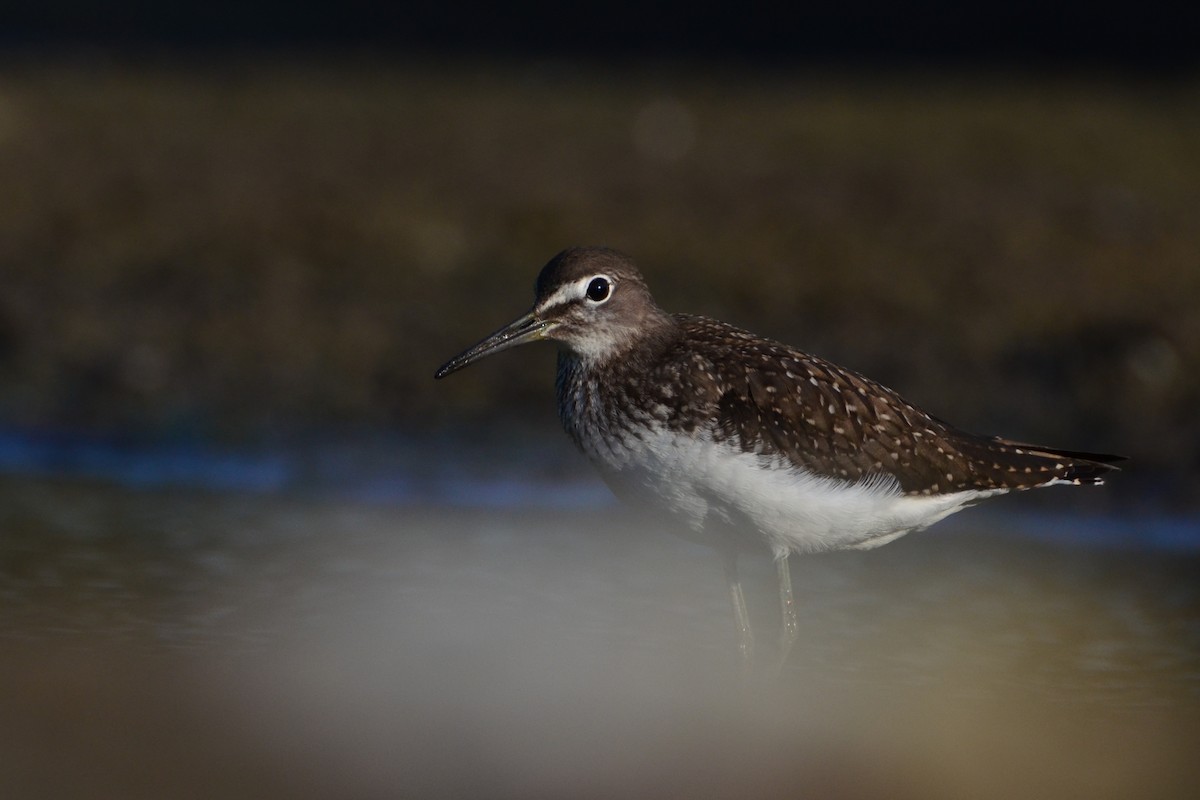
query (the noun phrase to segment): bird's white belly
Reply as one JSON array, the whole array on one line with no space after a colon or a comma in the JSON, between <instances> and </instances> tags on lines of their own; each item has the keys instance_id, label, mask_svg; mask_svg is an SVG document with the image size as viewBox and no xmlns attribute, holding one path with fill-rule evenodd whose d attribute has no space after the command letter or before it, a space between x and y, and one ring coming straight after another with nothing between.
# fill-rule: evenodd
<instances>
[{"instance_id":1,"label":"bird's white belly","mask_svg":"<svg viewBox=\"0 0 1200 800\"><path fill-rule=\"evenodd\" d=\"M971 502L1003 491L969 491L927 496L904 495L890 475L855 483L823 477L798 469L781 458L756 455L703 436L695 438L661 429L625 439L620 446L592 456L620 484L672 513L698 532L714 519L736 525L749 522L764 538L777 557L787 554L851 548L865 549L882 545L908 532L929 526Z\"/></svg>"}]
</instances>

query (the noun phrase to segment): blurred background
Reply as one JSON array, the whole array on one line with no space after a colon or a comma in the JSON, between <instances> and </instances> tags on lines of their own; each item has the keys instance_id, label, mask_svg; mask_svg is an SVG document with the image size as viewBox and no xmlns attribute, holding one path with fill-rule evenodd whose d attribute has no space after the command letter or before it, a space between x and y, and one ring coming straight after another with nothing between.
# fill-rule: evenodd
<instances>
[{"instance_id":1,"label":"blurred background","mask_svg":"<svg viewBox=\"0 0 1200 800\"><path fill-rule=\"evenodd\" d=\"M0 765L21 797L578 795L843 796L1187 796L1200 717L1200 60L1189 12L1144 4L1102 11L1085 4L790 8L527 4L108 3L56 0L6 11L0 37L0 649ZM614 503L557 427L551 346L504 354L435 384L436 366L527 308L538 268L562 247L596 242L632 253L665 308L715 316L856 368L968 430L1132 457L1107 488L1012 497L871 554L832 554L797 566L805 636L781 682L739 688L719 564ZM767 564L756 565L751 600L765 643L775 623Z\"/></svg>"}]
</instances>

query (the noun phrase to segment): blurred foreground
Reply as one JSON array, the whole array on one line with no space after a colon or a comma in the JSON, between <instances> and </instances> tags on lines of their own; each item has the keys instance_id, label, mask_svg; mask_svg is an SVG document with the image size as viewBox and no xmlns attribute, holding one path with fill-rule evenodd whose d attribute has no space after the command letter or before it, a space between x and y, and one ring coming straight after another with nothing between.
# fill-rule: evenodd
<instances>
[{"instance_id":1,"label":"blurred foreground","mask_svg":"<svg viewBox=\"0 0 1200 800\"><path fill-rule=\"evenodd\" d=\"M0 487L0 770L12 797L660 797L1190 797L1200 777L1194 746L1200 729L1200 558L1192 552L1152 553L1032 542L998 517L965 512L931 532L913 535L873 553L814 556L795 565L803 632L793 660L779 682L738 683L730 618L718 564L712 554L653 530L641 518L615 507L519 513L388 506L309 496L124 490L101 484L8 478ZM749 560L750 601L764 646L771 643L775 608L768 564Z\"/></svg>"}]
</instances>

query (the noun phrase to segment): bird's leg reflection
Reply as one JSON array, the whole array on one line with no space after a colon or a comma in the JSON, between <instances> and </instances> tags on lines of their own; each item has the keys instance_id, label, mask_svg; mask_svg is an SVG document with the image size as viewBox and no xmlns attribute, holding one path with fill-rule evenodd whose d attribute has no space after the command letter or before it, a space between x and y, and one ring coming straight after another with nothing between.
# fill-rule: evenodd
<instances>
[{"instance_id":1,"label":"bird's leg reflection","mask_svg":"<svg viewBox=\"0 0 1200 800\"><path fill-rule=\"evenodd\" d=\"M781 623L778 662L778 669L781 673L785 666L789 654L798 636L798 623L787 553L776 559L781 613Z\"/></svg>"},{"instance_id":2,"label":"bird's leg reflection","mask_svg":"<svg viewBox=\"0 0 1200 800\"><path fill-rule=\"evenodd\" d=\"M739 650L743 672L748 672L752 666L754 657L754 638L744 595L738 574L736 559L736 554L728 554L725 558L725 574L728 586L739 638Z\"/></svg>"}]
</instances>

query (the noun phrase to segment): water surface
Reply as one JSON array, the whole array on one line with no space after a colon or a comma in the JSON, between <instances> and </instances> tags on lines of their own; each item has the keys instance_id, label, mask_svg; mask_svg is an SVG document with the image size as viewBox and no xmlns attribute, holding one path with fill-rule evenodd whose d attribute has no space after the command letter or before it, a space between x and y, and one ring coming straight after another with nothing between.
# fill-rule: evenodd
<instances>
[{"instance_id":1,"label":"water surface","mask_svg":"<svg viewBox=\"0 0 1200 800\"><path fill-rule=\"evenodd\" d=\"M1187 550L1122 548L1123 535L1094 548L1018 530L1037 516L970 512L875 551L800 559L794 569L801 615L801 641L781 679L739 680L720 566L711 553L657 531L636 513L588 501L564 508L454 508L444 504L376 502L335 492L124 488L100 480L8 477L0 483L0 754L13 796L227 797L564 796L854 796L859 797L1188 796L1200 774L1194 754L1200 731L1200 557ZM748 559L745 576L763 653L769 655L777 614L767 561Z\"/></svg>"}]
</instances>

